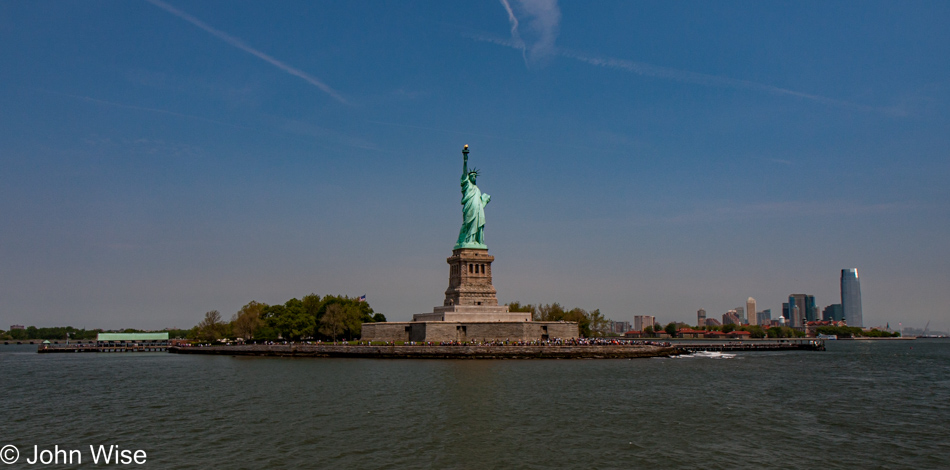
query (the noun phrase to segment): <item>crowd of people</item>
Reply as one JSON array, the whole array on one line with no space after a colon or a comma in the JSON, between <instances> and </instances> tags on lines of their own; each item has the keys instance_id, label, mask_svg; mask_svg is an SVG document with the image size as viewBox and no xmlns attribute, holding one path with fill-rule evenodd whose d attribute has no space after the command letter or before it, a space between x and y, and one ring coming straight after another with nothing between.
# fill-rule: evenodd
<instances>
[{"instance_id":1,"label":"crowd of people","mask_svg":"<svg viewBox=\"0 0 950 470\"><path fill-rule=\"evenodd\" d=\"M222 343L226 345L256 344L267 345L292 345L296 344L311 345L337 345L341 346L362 345L383 345L392 346L396 345L413 346L613 346L646 345L669 347L672 343L655 341L611 338L571 338L567 339L556 338L545 340L489 340L451 341L431 342L407 341L403 342L391 341L380 342L360 341L322 341L318 340L312 341L290 341L284 340L255 342L257 341ZM179 346L193 346L190 344L184 343ZM197 344L196 346L204 346L204 344Z\"/></svg>"},{"instance_id":2,"label":"crowd of people","mask_svg":"<svg viewBox=\"0 0 950 470\"><path fill-rule=\"evenodd\" d=\"M607 338L572 338L568 339L554 338L555 339L527 341L523 340L486 340L425 342L407 341L401 344L408 346L422 345L427 346L613 346L646 345L669 347L672 343L644 340L638 340ZM387 341L385 345L397 345L395 341Z\"/></svg>"}]
</instances>

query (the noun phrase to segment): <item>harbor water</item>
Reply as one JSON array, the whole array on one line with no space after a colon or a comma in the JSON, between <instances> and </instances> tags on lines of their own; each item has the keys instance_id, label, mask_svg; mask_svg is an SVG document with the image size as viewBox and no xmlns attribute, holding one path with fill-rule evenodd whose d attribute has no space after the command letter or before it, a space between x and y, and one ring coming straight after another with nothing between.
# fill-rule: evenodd
<instances>
[{"instance_id":1,"label":"harbor water","mask_svg":"<svg viewBox=\"0 0 950 470\"><path fill-rule=\"evenodd\" d=\"M0 446L16 445L21 459L7 468L93 468L89 446L113 445L147 454L146 468L578 468L950 468L950 340L909 341L829 341L825 352L738 352L731 356L619 360L417 360L256 358L146 353L36 354L36 346L0 346ZM36 449L51 449L80 449L82 462L28 465Z\"/></svg>"}]
</instances>

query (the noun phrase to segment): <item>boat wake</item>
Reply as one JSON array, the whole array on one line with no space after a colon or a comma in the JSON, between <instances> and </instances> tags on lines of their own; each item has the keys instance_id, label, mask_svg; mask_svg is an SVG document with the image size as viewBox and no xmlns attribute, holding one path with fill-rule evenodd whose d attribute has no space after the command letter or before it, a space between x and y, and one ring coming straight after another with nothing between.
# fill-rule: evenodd
<instances>
[{"instance_id":1,"label":"boat wake","mask_svg":"<svg viewBox=\"0 0 950 470\"><path fill-rule=\"evenodd\" d=\"M687 355L675 356L673 357L686 358L696 358L719 359L732 359L736 357L736 354L725 353L717 351L697 351Z\"/></svg>"}]
</instances>

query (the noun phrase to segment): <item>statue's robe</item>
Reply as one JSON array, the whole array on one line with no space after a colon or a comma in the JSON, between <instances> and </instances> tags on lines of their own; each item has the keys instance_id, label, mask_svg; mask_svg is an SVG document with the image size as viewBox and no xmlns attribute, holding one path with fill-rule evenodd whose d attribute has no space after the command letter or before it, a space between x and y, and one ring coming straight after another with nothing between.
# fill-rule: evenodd
<instances>
[{"instance_id":1,"label":"statue's robe","mask_svg":"<svg viewBox=\"0 0 950 470\"><path fill-rule=\"evenodd\" d=\"M456 246L461 247L466 244L473 244L484 245L484 235L485 215L484 208L490 200L490 196L486 194L483 195L477 186L470 181L468 174L464 174L461 179L461 188L462 196L461 203L463 207L463 221Z\"/></svg>"}]
</instances>

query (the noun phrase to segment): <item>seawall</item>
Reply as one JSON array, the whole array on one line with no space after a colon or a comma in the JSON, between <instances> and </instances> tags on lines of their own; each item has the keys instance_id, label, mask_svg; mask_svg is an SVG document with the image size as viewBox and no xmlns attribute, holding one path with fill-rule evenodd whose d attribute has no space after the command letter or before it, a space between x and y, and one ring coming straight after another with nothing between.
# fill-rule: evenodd
<instances>
[{"instance_id":1,"label":"seawall","mask_svg":"<svg viewBox=\"0 0 950 470\"><path fill-rule=\"evenodd\" d=\"M201 354L243 356L312 357L380 358L389 359L598 359L666 357L685 353L677 348L647 345L574 345L518 346L478 345L456 346L418 345L406 346L382 345L378 346L360 345L293 344L291 345L252 345L197 347L169 347L168 352L180 354Z\"/></svg>"}]
</instances>

